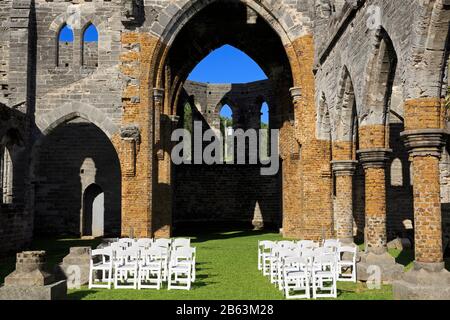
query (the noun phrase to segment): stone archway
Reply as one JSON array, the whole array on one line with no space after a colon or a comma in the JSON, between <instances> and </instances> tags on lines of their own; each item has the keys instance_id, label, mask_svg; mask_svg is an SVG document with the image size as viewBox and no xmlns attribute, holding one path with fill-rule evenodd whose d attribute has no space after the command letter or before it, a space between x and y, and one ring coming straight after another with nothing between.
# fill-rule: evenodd
<instances>
[{"instance_id":1,"label":"stone archway","mask_svg":"<svg viewBox=\"0 0 450 320\"><path fill-rule=\"evenodd\" d=\"M33 182L34 201L31 205L34 212L34 235L45 235L60 236L64 235L83 236L120 235L121 229L121 170L119 158L113 143L99 127L84 118L71 114L57 119L57 125L50 124L44 134L34 146L31 168ZM103 223L93 223L102 212L100 204L96 215L94 211L101 200L98 196L104 194L104 216ZM98 192L99 188L92 185L101 186L102 192Z\"/></svg>"},{"instance_id":2,"label":"stone archway","mask_svg":"<svg viewBox=\"0 0 450 320\"><path fill-rule=\"evenodd\" d=\"M92 184L84 190L83 198L82 215L82 229L81 233L83 237L84 236L100 237L104 235L104 218L105 212L104 199L105 199L103 190L98 184Z\"/></svg>"}]
</instances>

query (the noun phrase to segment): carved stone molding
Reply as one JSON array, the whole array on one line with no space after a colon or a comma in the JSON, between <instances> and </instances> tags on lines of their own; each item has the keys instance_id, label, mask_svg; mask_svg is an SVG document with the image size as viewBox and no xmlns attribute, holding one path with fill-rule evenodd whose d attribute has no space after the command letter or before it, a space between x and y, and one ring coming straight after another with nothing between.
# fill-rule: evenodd
<instances>
[{"instance_id":1,"label":"carved stone molding","mask_svg":"<svg viewBox=\"0 0 450 320\"><path fill-rule=\"evenodd\" d=\"M355 174L358 161L349 160L345 160L343 161L333 161L331 162L333 171L335 176L352 176Z\"/></svg>"},{"instance_id":2,"label":"carved stone molding","mask_svg":"<svg viewBox=\"0 0 450 320\"><path fill-rule=\"evenodd\" d=\"M371 149L362 150L358 151L359 159L364 168L364 169L371 168L385 168L387 162L389 161L392 150L383 148L375 148Z\"/></svg>"},{"instance_id":3,"label":"carved stone molding","mask_svg":"<svg viewBox=\"0 0 450 320\"><path fill-rule=\"evenodd\" d=\"M404 140L405 146L409 151L410 155L414 157L419 156L429 156L440 157L442 152L442 148L445 144L445 140L446 134L445 130L441 129L425 129L419 130L406 131L400 134Z\"/></svg>"},{"instance_id":4,"label":"carved stone molding","mask_svg":"<svg viewBox=\"0 0 450 320\"><path fill-rule=\"evenodd\" d=\"M138 126L134 125L128 125L130 126L125 126L120 129L120 136L123 142L124 165L123 163L124 170L123 175L129 177L134 177L136 174L136 156L139 151L139 147L141 139L140 134L140 130Z\"/></svg>"}]
</instances>

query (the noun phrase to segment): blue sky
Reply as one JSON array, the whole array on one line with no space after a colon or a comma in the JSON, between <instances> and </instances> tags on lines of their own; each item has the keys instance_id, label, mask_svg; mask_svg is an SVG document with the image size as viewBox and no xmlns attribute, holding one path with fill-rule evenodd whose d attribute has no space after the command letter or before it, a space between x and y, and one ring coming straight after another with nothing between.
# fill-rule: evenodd
<instances>
[{"instance_id":1,"label":"blue sky","mask_svg":"<svg viewBox=\"0 0 450 320\"><path fill-rule=\"evenodd\" d=\"M256 62L243 52L229 45L225 45L212 52L199 63L193 70L187 79L194 81L212 83L244 83L267 79L267 77L262 69L261 69ZM268 123L268 107L265 102L262 106L262 120L266 123ZM231 117L231 108L223 108L220 115L227 117Z\"/></svg>"},{"instance_id":2,"label":"blue sky","mask_svg":"<svg viewBox=\"0 0 450 320\"><path fill-rule=\"evenodd\" d=\"M98 41L98 34L97 30L94 25L90 24L88 27L85 31L84 36L84 41L87 42ZM73 42L74 38L72 30L70 26L66 25L61 29L59 39L60 41L69 42Z\"/></svg>"},{"instance_id":3,"label":"blue sky","mask_svg":"<svg viewBox=\"0 0 450 320\"><path fill-rule=\"evenodd\" d=\"M188 79L193 81L215 83L243 83L267 79L267 77L263 71L256 62L243 52L229 45L225 45L212 52L199 63L193 70L189 76Z\"/></svg>"}]
</instances>

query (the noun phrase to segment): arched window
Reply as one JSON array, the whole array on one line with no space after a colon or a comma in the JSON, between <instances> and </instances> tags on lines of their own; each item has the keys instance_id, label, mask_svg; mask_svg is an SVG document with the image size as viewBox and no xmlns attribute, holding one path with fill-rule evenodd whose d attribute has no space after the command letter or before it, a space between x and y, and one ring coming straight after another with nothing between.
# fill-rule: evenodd
<instances>
[{"instance_id":1,"label":"arched window","mask_svg":"<svg viewBox=\"0 0 450 320\"><path fill-rule=\"evenodd\" d=\"M402 163L400 159L396 158L397 159L394 159L391 165L390 173L391 175L391 186L399 187L403 186L404 182L403 181L403 168Z\"/></svg>"},{"instance_id":2,"label":"arched window","mask_svg":"<svg viewBox=\"0 0 450 320\"><path fill-rule=\"evenodd\" d=\"M2 204L11 204L13 197L13 187L12 189L13 181L13 164L11 158L10 153L7 147L2 145L1 147L0 172L1 179L2 199Z\"/></svg>"},{"instance_id":3,"label":"arched window","mask_svg":"<svg viewBox=\"0 0 450 320\"><path fill-rule=\"evenodd\" d=\"M263 102L262 107L261 105L260 127L261 130L260 135L260 155L262 160L266 160L269 156L270 148L270 130L269 107L267 103L268 102Z\"/></svg>"},{"instance_id":4,"label":"arched window","mask_svg":"<svg viewBox=\"0 0 450 320\"><path fill-rule=\"evenodd\" d=\"M231 108L228 104L224 104L220 111L220 130L224 140L224 145L223 156L225 162L231 161L233 158L232 145L233 147L233 113Z\"/></svg>"},{"instance_id":5,"label":"arched window","mask_svg":"<svg viewBox=\"0 0 450 320\"><path fill-rule=\"evenodd\" d=\"M72 28L68 24L64 24L61 28L58 35L57 54L56 63L58 67L68 67L72 64L73 58L73 48L74 36Z\"/></svg>"},{"instance_id":6,"label":"arched window","mask_svg":"<svg viewBox=\"0 0 450 320\"><path fill-rule=\"evenodd\" d=\"M86 67L94 68L98 67L98 32L96 28L93 24L89 24L85 29L83 33L82 52L82 65Z\"/></svg>"}]
</instances>

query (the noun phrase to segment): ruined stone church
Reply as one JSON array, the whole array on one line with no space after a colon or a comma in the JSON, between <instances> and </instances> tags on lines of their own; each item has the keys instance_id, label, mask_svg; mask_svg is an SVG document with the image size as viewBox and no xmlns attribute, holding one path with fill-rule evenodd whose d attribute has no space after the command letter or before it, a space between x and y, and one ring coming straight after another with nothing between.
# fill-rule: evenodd
<instances>
[{"instance_id":1,"label":"ruined stone church","mask_svg":"<svg viewBox=\"0 0 450 320\"><path fill-rule=\"evenodd\" d=\"M366 250L387 266L391 263L384 260L388 241L397 237L410 237L415 249L416 268L440 273L450 232L450 179L448 87L450 0L117 0L0 0L0 179L2 194L0 198L0 254L5 255L26 248L35 236L110 236L165 237L187 224L226 224L257 225L282 231L285 237L299 239L321 239L333 237L349 242L364 241ZM281 168L275 176L260 176L260 165L174 165L171 159L172 131L187 126L185 113L189 108L194 118L213 128L218 126L220 110L225 105L231 106L233 128L258 128L262 102L269 106L269 127L280 131L279 148ZM187 81L188 76L195 66L212 51L227 43L247 53L266 73L268 80L242 84L212 84ZM99 32L97 41L88 41L84 35L90 27ZM72 40L61 40L60 34L67 29L72 33ZM396 272L395 265L390 265L387 272Z\"/></svg>"}]
</instances>

